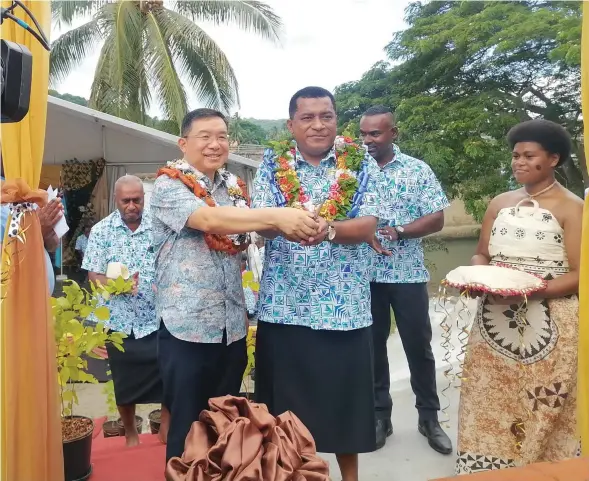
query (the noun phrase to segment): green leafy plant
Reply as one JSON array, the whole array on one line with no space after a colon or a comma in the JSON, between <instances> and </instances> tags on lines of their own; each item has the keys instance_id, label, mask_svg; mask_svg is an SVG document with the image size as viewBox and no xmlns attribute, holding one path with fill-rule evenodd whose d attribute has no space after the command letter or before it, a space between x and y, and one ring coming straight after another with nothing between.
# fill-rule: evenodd
<instances>
[{"instance_id":1,"label":"green leafy plant","mask_svg":"<svg viewBox=\"0 0 589 481\"><path fill-rule=\"evenodd\" d=\"M81 382L98 383L97 379L91 374L87 372L87 360L81 357L85 355L94 358L101 359L92 351L98 347L103 347L109 342L118 349L122 351L122 342L126 335L118 332L110 332L103 322L109 318L109 309L105 306L100 305L100 299L109 299L111 295L130 292L133 284L120 278L116 280L111 280L105 285L91 283L91 291L81 288L76 282L70 281L63 288L63 297L51 298L57 353L58 378L62 417L73 415L73 406L79 403L76 391L76 383ZM85 320L92 314L99 320L94 326Z\"/></svg>"},{"instance_id":2,"label":"green leafy plant","mask_svg":"<svg viewBox=\"0 0 589 481\"><path fill-rule=\"evenodd\" d=\"M242 285L244 289L246 288L250 288L254 293L258 292L260 287L259 283L255 281L254 276L252 271L247 271L242 274Z\"/></svg>"},{"instance_id":3,"label":"green leafy plant","mask_svg":"<svg viewBox=\"0 0 589 481\"><path fill-rule=\"evenodd\" d=\"M112 379L110 379L104 384L102 392L106 397L106 401L109 415L116 415L118 411L116 401L114 390L114 383ZM107 375L111 376L112 372L108 369Z\"/></svg>"},{"instance_id":4,"label":"green leafy plant","mask_svg":"<svg viewBox=\"0 0 589 481\"><path fill-rule=\"evenodd\" d=\"M255 354L256 334L256 330L254 327L250 327L247 336L246 340L247 354L247 363L245 372L243 377L246 378L252 371L255 367Z\"/></svg>"},{"instance_id":5,"label":"green leafy plant","mask_svg":"<svg viewBox=\"0 0 589 481\"><path fill-rule=\"evenodd\" d=\"M255 367L255 352L256 332L256 328L253 326L249 326L248 332L246 340L247 352L247 365L243 377L246 378ZM242 284L243 288L250 288L255 293L259 292L260 284L254 280L253 272L247 271L242 274Z\"/></svg>"}]
</instances>

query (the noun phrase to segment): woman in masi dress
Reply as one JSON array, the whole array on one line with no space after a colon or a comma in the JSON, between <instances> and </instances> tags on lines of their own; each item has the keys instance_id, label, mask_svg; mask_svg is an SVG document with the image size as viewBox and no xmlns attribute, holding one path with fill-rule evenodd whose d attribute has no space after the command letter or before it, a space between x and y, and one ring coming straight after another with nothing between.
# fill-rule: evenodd
<instances>
[{"instance_id":1,"label":"woman in masi dress","mask_svg":"<svg viewBox=\"0 0 589 481\"><path fill-rule=\"evenodd\" d=\"M476 255L471 259L474 265L503 264L543 277L547 282L547 289L527 297L500 297L484 295L480 298L476 315L470 335L464 367L459 416L457 474L467 474L545 461L555 461L575 456L579 446L576 430L576 405L578 326L578 289L583 201L555 179L555 168L570 160L572 144L570 136L560 125L544 120L536 119L519 124L510 130L506 138L512 150L512 168L515 179L523 187L499 195L491 201L484 218Z\"/></svg>"}]
</instances>

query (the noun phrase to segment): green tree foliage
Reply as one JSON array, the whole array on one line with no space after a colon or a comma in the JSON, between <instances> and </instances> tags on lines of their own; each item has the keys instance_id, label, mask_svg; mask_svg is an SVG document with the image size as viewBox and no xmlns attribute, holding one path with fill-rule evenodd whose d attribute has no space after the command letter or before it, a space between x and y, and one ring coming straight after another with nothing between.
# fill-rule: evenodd
<instances>
[{"instance_id":1,"label":"green tree foliage","mask_svg":"<svg viewBox=\"0 0 589 481\"><path fill-rule=\"evenodd\" d=\"M286 130L286 119L265 119L245 118L248 120L262 128L264 131L269 133Z\"/></svg>"},{"instance_id":2,"label":"green tree foliage","mask_svg":"<svg viewBox=\"0 0 589 481\"><path fill-rule=\"evenodd\" d=\"M379 62L358 81L343 84L336 89L341 128L357 132L357 120L365 109L376 104L384 104L395 108L401 133L400 146L407 153L424 159L433 167L450 196L463 198L468 211L480 219L489 198L513 186L509 152L504 139L508 130L516 123L540 116L564 125L575 139L575 160L559 170L559 180L578 194L589 180L585 166L581 142L580 67L581 2L551 1L486 2L452 1L413 2L406 10L408 29L396 33L386 49L390 62Z\"/></svg>"},{"instance_id":3,"label":"green tree foliage","mask_svg":"<svg viewBox=\"0 0 589 481\"><path fill-rule=\"evenodd\" d=\"M51 96L55 97L86 107L88 106L88 100L82 97L66 93L65 94L61 94L55 90L50 89L48 93Z\"/></svg>"},{"instance_id":4,"label":"green tree foliage","mask_svg":"<svg viewBox=\"0 0 589 481\"><path fill-rule=\"evenodd\" d=\"M179 127L187 109L187 88L195 92L204 105L228 112L231 106L239 102L237 80L228 59L220 48L198 23L227 24L259 35L268 40L277 42L282 24L280 19L267 4L256 0L201 0L197 1L113 0L109 1L53 0L52 7L54 21L68 25L78 17L91 17L88 22L61 35L52 45L50 61L51 83L60 82L83 60L90 54L97 44L103 44L94 76L89 104L92 108L143 124L151 105L156 101L166 119L172 119Z\"/></svg>"},{"instance_id":5,"label":"green tree foliage","mask_svg":"<svg viewBox=\"0 0 589 481\"><path fill-rule=\"evenodd\" d=\"M229 133L230 139L233 143L240 144L250 144L261 145L266 141L267 133L264 129L249 119L243 119L236 113L230 118Z\"/></svg>"}]
</instances>

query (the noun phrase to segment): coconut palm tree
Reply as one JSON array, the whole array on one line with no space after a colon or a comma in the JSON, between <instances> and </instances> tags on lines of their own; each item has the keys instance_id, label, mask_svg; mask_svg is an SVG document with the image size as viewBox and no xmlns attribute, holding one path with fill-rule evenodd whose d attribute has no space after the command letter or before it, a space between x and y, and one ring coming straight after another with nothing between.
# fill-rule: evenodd
<instances>
[{"instance_id":1,"label":"coconut palm tree","mask_svg":"<svg viewBox=\"0 0 589 481\"><path fill-rule=\"evenodd\" d=\"M88 1L52 1L53 21L70 25L75 18L92 16L88 22L61 35L52 45L50 61L50 76L52 84L60 83L100 42L102 46L92 85L89 106L98 110L144 124L150 106L155 101L159 105L164 117L173 120L179 125L187 110L186 88L191 89L206 106L228 112L231 106L239 102L237 79L228 59L216 43L197 23L205 21L220 24L230 24L278 43L282 25L281 20L268 5L260 1L210 0L176 1L142 1L124 0Z\"/></svg>"}]
</instances>

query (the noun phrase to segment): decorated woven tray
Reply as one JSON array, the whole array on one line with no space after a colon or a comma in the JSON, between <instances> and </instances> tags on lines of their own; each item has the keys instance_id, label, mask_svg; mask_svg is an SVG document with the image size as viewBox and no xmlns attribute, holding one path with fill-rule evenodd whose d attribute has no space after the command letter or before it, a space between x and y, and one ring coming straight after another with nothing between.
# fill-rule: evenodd
<instances>
[{"instance_id":1,"label":"decorated woven tray","mask_svg":"<svg viewBox=\"0 0 589 481\"><path fill-rule=\"evenodd\" d=\"M546 281L535 275L509 267L493 265L478 265L474 266L461 266L450 271L441 284L456 288L462 291L467 291L482 292L497 295L506 296L527 295L546 289Z\"/></svg>"}]
</instances>

